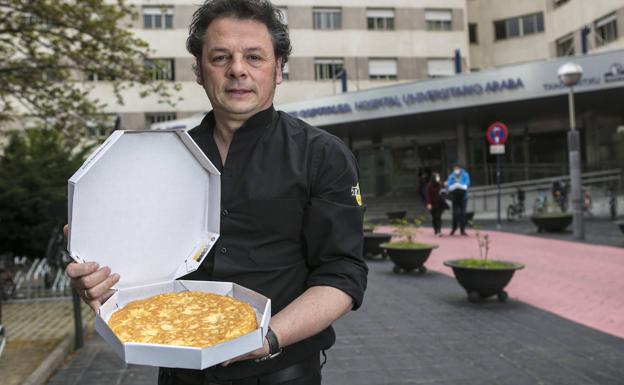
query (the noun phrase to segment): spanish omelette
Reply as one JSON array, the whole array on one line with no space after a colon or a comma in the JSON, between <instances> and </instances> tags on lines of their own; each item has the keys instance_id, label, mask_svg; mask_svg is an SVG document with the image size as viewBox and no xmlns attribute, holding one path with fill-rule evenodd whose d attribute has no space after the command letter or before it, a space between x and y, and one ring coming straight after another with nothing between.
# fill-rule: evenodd
<instances>
[{"instance_id":1,"label":"spanish omelette","mask_svg":"<svg viewBox=\"0 0 624 385\"><path fill-rule=\"evenodd\" d=\"M112 315L108 323L112 330L122 342L131 342L161 344L194 347L208 347L244 335L256 329L257 325L256 313L249 304L231 297L209 293L193 291L188 292L168 293L130 302Z\"/></svg>"}]
</instances>

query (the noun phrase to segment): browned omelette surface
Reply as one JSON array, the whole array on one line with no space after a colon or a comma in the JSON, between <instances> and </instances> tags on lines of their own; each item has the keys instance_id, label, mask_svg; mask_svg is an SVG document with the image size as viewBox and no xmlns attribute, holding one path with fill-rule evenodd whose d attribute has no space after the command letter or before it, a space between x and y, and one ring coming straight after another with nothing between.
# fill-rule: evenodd
<instances>
[{"instance_id":1,"label":"browned omelette surface","mask_svg":"<svg viewBox=\"0 0 624 385\"><path fill-rule=\"evenodd\" d=\"M136 342L161 344L196 347L204 347L213 345L247 334L257 328L256 313L250 305L242 301L230 297L215 294L191 291L187 292L161 294L141 300L132 301L112 315L109 321L109 326L122 342Z\"/></svg>"}]
</instances>

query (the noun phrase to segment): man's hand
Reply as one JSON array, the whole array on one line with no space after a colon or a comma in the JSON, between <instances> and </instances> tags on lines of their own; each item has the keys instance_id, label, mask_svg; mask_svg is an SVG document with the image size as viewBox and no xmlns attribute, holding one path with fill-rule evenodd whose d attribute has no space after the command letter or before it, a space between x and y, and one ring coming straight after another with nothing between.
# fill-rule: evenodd
<instances>
[{"instance_id":1,"label":"man's hand","mask_svg":"<svg viewBox=\"0 0 624 385\"><path fill-rule=\"evenodd\" d=\"M431 211L432 209L432 205L431 204L427 204L426 206L427 210Z\"/></svg>"},{"instance_id":2,"label":"man's hand","mask_svg":"<svg viewBox=\"0 0 624 385\"><path fill-rule=\"evenodd\" d=\"M66 269L66 274L70 279L71 286L76 290L81 298L95 311L115 292L110 290L119 280L119 274L111 274L110 267L101 267L95 262L87 262L85 263L70 263ZM64 231L66 237L68 233L68 226L65 224Z\"/></svg>"},{"instance_id":3,"label":"man's hand","mask_svg":"<svg viewBox=\"0 0 624 385\"><path fill-rule=\"evenodd\" d=\"M264 357L268 355L270 351L268 343L266 339L264 339L264 343L262 347L253 351L237 357L231 359L221 364L223 366L227 366L235 362L240 361L255 359Z\"/></svg>"}]
</instances>

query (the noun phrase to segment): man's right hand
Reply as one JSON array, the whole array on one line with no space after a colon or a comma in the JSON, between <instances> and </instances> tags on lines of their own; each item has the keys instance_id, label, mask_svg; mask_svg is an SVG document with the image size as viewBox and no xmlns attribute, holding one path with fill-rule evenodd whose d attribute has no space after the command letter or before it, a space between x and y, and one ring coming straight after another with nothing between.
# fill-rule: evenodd
<instances>
[{"instance_id":1,"label":"man's right hand","mask_svg":"<svg viewBox=\"0 0 624 385\"><path fill-rule=\"evenodd\" d=\"M98 263L94 262L78 263L73 262L68 265L66 269L66 274L70 279L71 286L77 291L79 295L94 311L98 310L102 303L104 303L114 292L111 288L118 282L120 278L118 274L111 274L110 267L100 267ZM64 229L65 234L67 237L68 229L67 224Z\"/></svg>"},{"instance_id":2,"label":"man's right hand","mask_svg":"<svg viewBox=\"0 0 624 385\"><path fill-rule=\"evenodd\" d=\"M426 206L427 210L431 211L432 209L432 205L431 204L427 204Z\"/></svg>"}]
</instances>

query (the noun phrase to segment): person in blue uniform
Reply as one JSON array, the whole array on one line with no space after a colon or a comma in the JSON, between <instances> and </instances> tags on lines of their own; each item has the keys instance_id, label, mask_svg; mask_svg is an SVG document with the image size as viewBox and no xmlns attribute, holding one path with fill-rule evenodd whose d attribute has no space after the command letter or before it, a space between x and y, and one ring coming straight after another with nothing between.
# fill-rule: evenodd
<instances>
[{"instance_id":1,"label":"person in blue uniform","mask_svg":"<svg viewBox=\"0 0 624 385\"><path fill-rule=\"evenodd\" d=\"M159 384L268 384L321 384L320 352L331 347L336 339L331 323L351 310L357 309L362 303L367 280L367 268L362 257L363 206L358 182L359 172L354 156L339 138L274 109L273 100L276 87L282 80L282 72L291 50L288 32L278 10L265 0L208 0L194 14L187 43L188 50L196 59L196 79L208 96L213 109L189 134L221 172L221 218L220 237L198 270L183 279L233 281L271 298L273 312L264 346L256 351L204 371L160 368ZM107 267L101 267L94 263L72 264L66 270L74 286L92 307L96 308L109 297L111 287L121 278Z\"/></svg>"},{"instance_id":2,"label":"person in blue uniform","mask_svg":"<svg viewBox=\"0 0 624 385\"><path fill-rule=\"evenodd\" d=\"M452 229L449 235L454 235L459 226L461 235L466 236L468 235L465 231L466 219L466 211L468 196L468 189L470 185L470 177L467 171L462 168L460 164L456 163L446 182L447 188L451 198L452 204Z\"/></svg>"}]
</instances>

